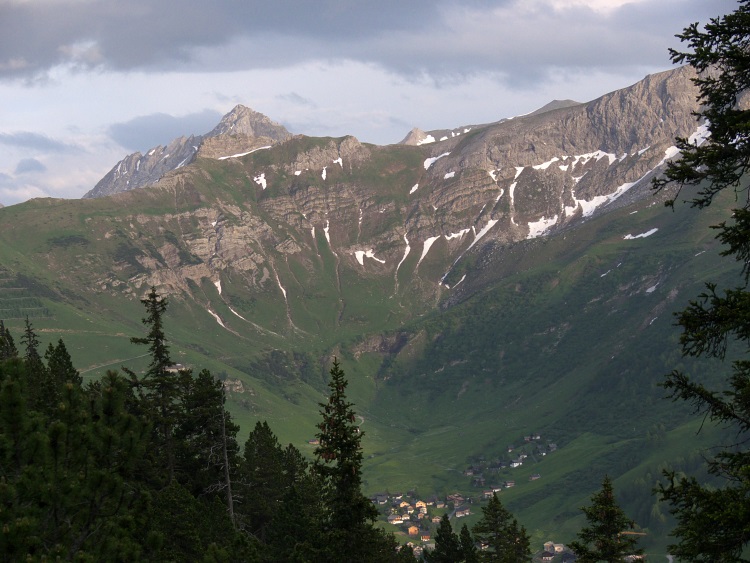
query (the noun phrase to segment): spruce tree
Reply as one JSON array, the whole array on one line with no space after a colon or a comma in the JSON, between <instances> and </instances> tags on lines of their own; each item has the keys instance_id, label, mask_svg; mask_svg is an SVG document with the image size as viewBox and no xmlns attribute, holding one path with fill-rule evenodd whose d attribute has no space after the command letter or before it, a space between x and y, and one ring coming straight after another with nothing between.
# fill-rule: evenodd
<instances>
[{"instance_id":1,"label":"spruce tree","mask_svg":"<svg viewBox=\"0 0 750 563\"><path fill-rule=\"evenodd\" d=\"M155 424L155 435L156 443L153 452L160 460L156 462L167 472L162 477L167 483L173 481L175 474L175 455L174 432L179 414L180 382L180 374L173 369L166 337L163 326L163 319L168 303L166 298L159 296L155 287L151 287L150 293L140 302L144 305L147 315L141 321L149 328L146 337L133 337L130 342L148 346L151 358L149 367L144 377L140 379L130 370L124 369L130 376L135 386L141 392L144 403L151 412L151 417Z\"/></svg>"},{"instance_id":2,"label":"spruce tree","mask_svg":"<svg viewBox=\"0 0 750 563\"><path fill-rule=\"evenodd\" d=\"M435 534L435 548L432 550L427 550L424 555L425 561L429 563L458 563L464 560L461 545L459 539L452 529L448 515L444 514L441 519Z\"/></svg>"},{"instance_id":3,"label":"spruce tree","mask_svg":"<svg viewBox=\"0 0 750 563\"><path fill-rule=\"evenodd\" d=\"M483 562L518 563L531 560L530 539L524 527L519 525L517 521L508 510L503 507L497 496L494 492L487 505L482 507L483 517L473 528L474 537L482 544L483 548L478 554L478 560Z\"/></svg>"},{"instance_id":4,"label":"spruce tree","mask_svg":"<svg viewBox=\"0 0 750 563\"><path fill-rule=\"evenodd\" d=\"M636 547L637 543L637 537L629 534L635 525L625 514L616 501L611 481L608 476L604 477L601 490L593 495L591 499L591 505L581 508L589 525L578 532L578 541L571 542L570 547L575 553L580 563L594 563L602 561L608 563L618 563L626 561L628 557L641 555L643 550Z\"/></svg>"},{"instance_id":5,"label":"spruce tree","mask_svg":"<svg viewBox=\"0 0 750 563\"><path fill-rule=\"evenodd\" d=\"M750 82L750 0L740 0L736 11L713 19L703 26L695 22L677 36L687 45L686 51L670 50L672 62L690 64L698 72L694 82L699 89L697 118L708 134L705 142L699 144L683 138L675 140L682 157L669 163L664 174L653 183L658 190L675 183L683 194L687 192L691 207L706 208L722 193L727 191L734 202L726 220L713 227L725 249L721 254L735 259L740 266L738 287L720 290L715 283L708 283L704 292L677 315L677 323L683 331L680 339L683 355L725 359L728 350L750 351L750 235L750 200L747 195L747 178L750 171L750 105L747 100ZM744 561L750 539L747 523L750 519L750 452L746 447L750 424L750 360L740 358L733 361L725 388L711 389L678 369L667 375L664 385L673 399L687 401L702 416L731 429L726 442L733 445L721 450L708 464L715 481L710 488L692 477L665 472L666 482L657 487L660 496L670 504L678 524L673 534L678 541L669 547L671 553L683 560L699 562ZM667 203L674 206L676 197Z\"/></svg>"},{"instance_id":6,"label":"spruce tree","mask_svg":"<svg viewBox=\"0 0 750 563\"><path fill-rule=\"evenodd\" d=\"M459 536L459 541L461 549L462 559L465 563L477 563L479 560L475 541L467 525L465 523L461 529Z\"/></svg>"},{"instance_id":7,"label":"spruce tree","mask_svg":"<svg viewBox=\"0 0 750 563\"><path fill-rule=\"evenodd\" d=\"M352 403L347 400L346 391L348 383L338 361L334 358L328 386L330 394L326 403L320 403L322 420L318 425L319 431L316 435L320 443L315 450L314 469L322 481L325 512L322 530L327 546L328 556L331 561L367 561L370 554L375 552L381 537L372 526L378 514L373 504L361 491L362 439L363 435L357 425Z\"/></svg>"}]
</instances>

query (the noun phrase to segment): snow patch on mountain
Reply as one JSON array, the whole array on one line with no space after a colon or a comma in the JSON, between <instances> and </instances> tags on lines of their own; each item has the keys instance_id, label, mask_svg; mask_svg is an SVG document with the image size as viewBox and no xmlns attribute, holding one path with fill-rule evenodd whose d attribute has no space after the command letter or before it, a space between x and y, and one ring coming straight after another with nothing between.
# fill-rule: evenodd
<instances>
[{"instance_id":1,"label":"snow patch on mountain","mask_svg":"<svg viewBox=\"0 0 750 563\"><path fill-rule=\"evenodd\" d=\"M261 186L264 191L267 187L267 183L265 177L265 173L261 173L260 175L254 177L253 179L255 183Z\"/></svg>"},{"instance_id":2,"label":"snow patch on mountain","mask_svg":"<svg viewBox=\"0 0 750 563\"><path fill-rule=\"evenodd\" d=\"M261 147L245 152L226 156L218 157L218 160L226 160L232 158L237 158L251 154L257 151L262 150L270 149L271 147L270 145Z\"/></svg>"},{"instance_id":3,"label":"snow patch on mountain","mask_svg":"<svg viewBox=\"0 0 750 563\"><path fill-rule=\"evenodd\" d=\"M440 238L440 236L436 236L434 237L430 237L424 241L424 244L421 256L417 263L417 268L421 262L425 257L429 251L434 242Z\"/></svg>"},{"instance_id":4,"label":"snow patch on mountain","mask_svg":"<svg viewBox=\"0 0 750 563\"><path fill-rule=\"evenodd\" d=\"M376 261L384 264L385 260L377 258L374 254L374 249L369 249L365 251L359 250L354 252L355 257L360 265L364 266L364 259L365 257L373 259Z\"/></svg>"},{"instance_id":5,"label":"snow patch on mountain","mask_svg":"<svg viewBox=\"0 0 750 563\"><path fill-rule=\"evenodd\" d=\"M446 152L436 157L433 157L425 159L424 164L424 169L427 170L439 159L450 155L450 152Z\"/></svg>"},{"instance_id":6,"label":"snow patch on mountain","mask_svg":"<svg viewBox=\"0 0 750 563\"><path fill-rule=\"evenodd\" d=\"M645 238L650 236L657 232L660 229L656 228L654 228L646 232L636 235L629 234L623 237L624 240L632 240L641 238Z\"/></svg>"},{"instance_id":7,"label":"snow patch on mountain","mask_svg":"<svg viewBox=\"0 0 750 563\"><path fill-rule=\"evenodd\" d=\"M547 219L543 216L539 221L533 222L528 222L529 232L526 238L531 239L536 238L543 235L550 228L557 223L558 219L558 215L556 213L551 219Z\"/></svg>"},{"instance_id":8,"label":"snow patch on mountain","mask_svg":"<svg viewBox=\"0 0 750 563\"><path fill-rule=\"evenodd\" d=\"M470 231L469 227L461 230L456 233L452 233L448 235L445 235L446 240L451 240L455 238L461 238Z\"/></svg>"},{"instance_id":9,"label":"snow patch on mountain","mask_svg":"<svg viewBox=\"0 0 750 563\"><path fill-rule=\"evenodd\" d=\"M206 308L207 312L215 319L220 326L226 329L227 328L222 321L218 314L217 314L211 310L212 309Z\"/></svg>"},{"instance_id":10,"label":"snow patch on mountain","mask_svg":"<svg viewBox=\"0 0 750 563\"><path fill-rule=\"evenodd\" d=\"M420 145L434 143L436 142L436 139L431 135L427 135L425 138L417 142L416 145Z\"/></svg>"}]
</instances>

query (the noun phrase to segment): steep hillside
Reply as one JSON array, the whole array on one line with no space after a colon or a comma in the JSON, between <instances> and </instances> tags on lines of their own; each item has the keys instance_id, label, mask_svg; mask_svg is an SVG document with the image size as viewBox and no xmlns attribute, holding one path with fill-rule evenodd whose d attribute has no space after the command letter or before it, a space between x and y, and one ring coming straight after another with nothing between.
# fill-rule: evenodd
<instances>
[{"instance_id":1,"label":"steep hillside","mask_svg":"<svg viewBox=\"0 0 750 563\"><path fill-rule=\"evenodd\" d=\"M518 485L502 494L539 540L554 531L566 542L581 519L577 509L599 485L603 471L615 477L638 521L652 531L651 545L663 545L668 520L649 493L664 463L684 468L699 463L699 440L684 440L695 428L683 407L662 400L660 376L681 362L670 315L698 292L703 281L729 275L707 227L721 210L668 212L649 188L649 179L674 152L674 136L702 138L693 116L695 93L688 68L650 76L634 86L594 100L483 126L416 134L408 144L373 146L348 137L334 139L297 136L265 142L262 127L233 136L229 121L201 143L193 160L163 175L150 187L80 201L36 200L0 210L0 318L18 332L27 314L46 340L62 337L87 378L124 365L141 370L144 352L128 340L142 331L140 297L153 285L170 299L168 329L176 362L210 370L226 381L233 412L247 433L256 419L266 419L283 440L304 446L312 434L331 356L342 357L365 432L367 491L417 488L427 494L457 490L478 496L484 486L512 481ZM509 469L509 444L529 457L520 467ZM480 483L464 473L471 464L483 475ZM710 379L715 368L696 364Z\"/></svg>"}]
</instances>

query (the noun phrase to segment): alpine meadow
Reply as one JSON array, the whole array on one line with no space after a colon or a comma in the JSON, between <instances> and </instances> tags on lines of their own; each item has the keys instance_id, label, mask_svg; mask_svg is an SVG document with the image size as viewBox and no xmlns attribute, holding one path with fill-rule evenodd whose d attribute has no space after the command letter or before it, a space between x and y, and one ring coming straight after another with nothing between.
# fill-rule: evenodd
<instances>
[{"instance_id":1,"label":"alpine meadow","mask_svg":"<svg viewBox=\"0 0 750 563\"><path fill-rule=\"evenodd\" d=\"M483 562L750 561L750 363L746 357L750 340L750 196L750 0L739 0L735 11L688 27L678 35L684 50L669 50L675 67L585 103L557 100L525 116L440 130L413 130L398 144L376 146L351 137L315 137L293 133L263 114L239 104L212 129L123 157L82 199L39 198L0 208L0 560L11 561Z\"/></svg>"}]
</instances>

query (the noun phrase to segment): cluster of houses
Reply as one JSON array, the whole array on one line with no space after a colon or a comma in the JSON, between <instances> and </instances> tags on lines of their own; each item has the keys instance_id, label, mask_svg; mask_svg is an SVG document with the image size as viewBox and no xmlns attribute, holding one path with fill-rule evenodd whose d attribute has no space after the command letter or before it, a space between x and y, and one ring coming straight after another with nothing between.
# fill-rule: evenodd
<instances>
[{"instance_id":1,"label":"cluster of houses","mask_svg":"<svg viewBox=\"0 0 750 563\"><path fill-rule=\"evenodd\" d=\"M497 476L501 473L521 467L528 461L538 461L543 457L557 450L557 445L551 442L543 443L540 434L530 434L523 437L523 442L520 446L508 445L507 450L508 456L488 461L481 457L476 460L463 471L463 475L470 478L472 487L487 487L488 476L497 482ZM494 492L498 492L503 488L509 488L515 486L516 480L506 480L499 485L493 486L489 490L485 489L483 496L488 499ZM542 478L539 473L532 473L527 480L532 481Z\"/></svg>"},{"instance_id":2,"label":"cluster of houses","mask_svg":"<svg viewBox=\"0 0 750 563\"><path fill-rule=\"evenodd\" d=\"M412 547L417 555L421 554L422 549L434 549L434 533L443 515L447 513L453 518L461 518L472 515L471 500L458 493L448 495L444 500L434 496L420 499L413 491L405 494L399 493L390 494L384 493L373 496L371 500L379 507L387 522L408 536L410 540L407 544Z\"/></svg>"}]
</instances>

